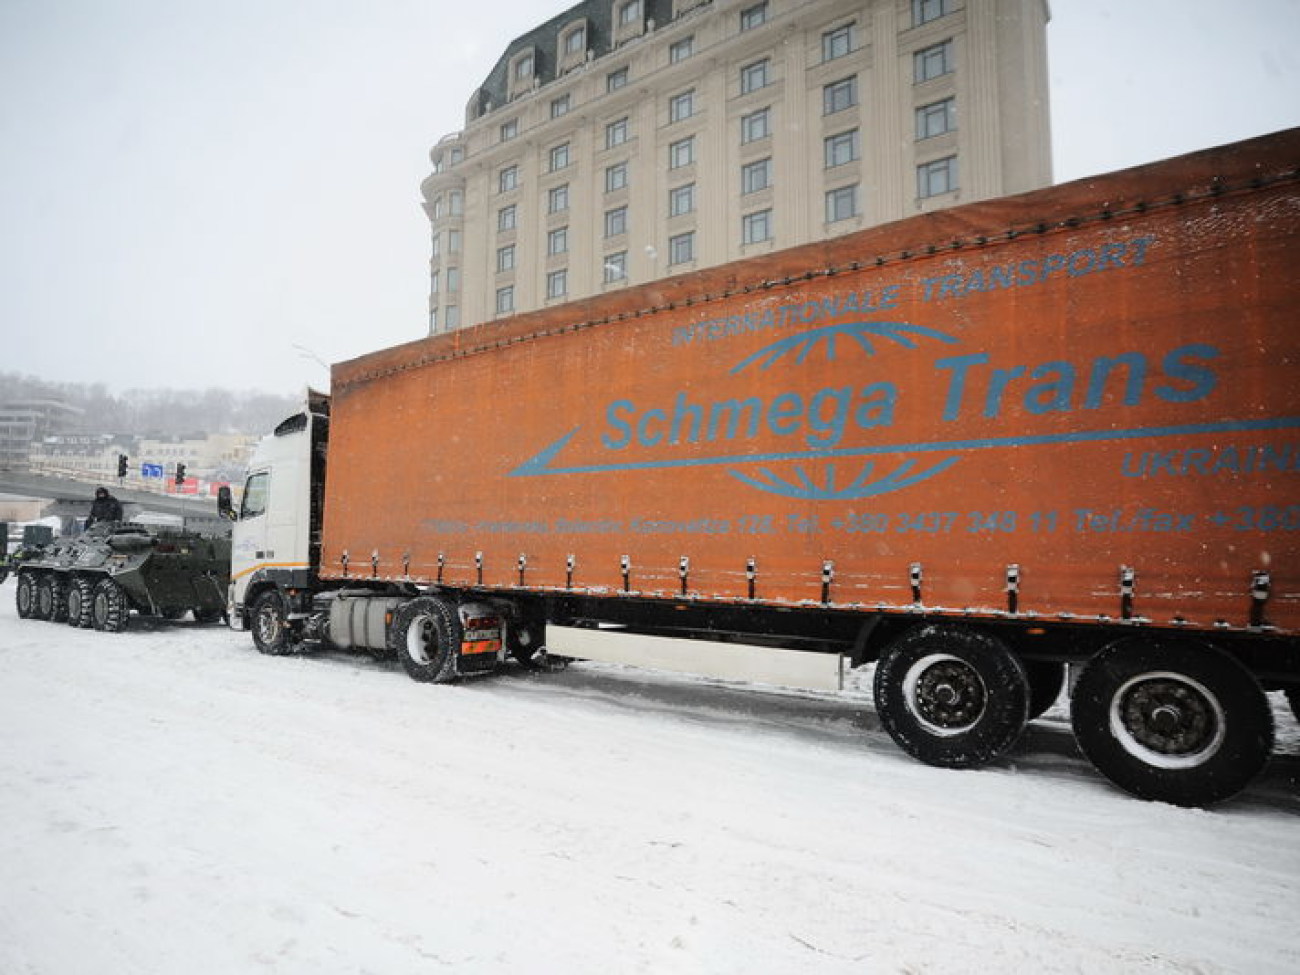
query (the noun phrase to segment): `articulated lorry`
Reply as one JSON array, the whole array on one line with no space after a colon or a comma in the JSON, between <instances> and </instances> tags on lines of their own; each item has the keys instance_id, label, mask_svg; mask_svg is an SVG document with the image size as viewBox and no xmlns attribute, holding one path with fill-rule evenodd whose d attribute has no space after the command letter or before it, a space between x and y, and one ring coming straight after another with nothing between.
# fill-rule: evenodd
<instances>
[{"instance_id":1,"label":"articulated lorry","mask_svg":"<svg viewBox=\"0 0 1300 975\"><path fill-rule=\"evenodd\" d=\"M1023 195L963 206L401 345L333 366L331 396L316 395L266 439L251 466L235 528L229 615L268 654L316 644L396 654L415 680L444 681L547 653L579 659L687 647L698 664L768 651L873 667L874 702L884 729L911 756L941 767L974 767L996 760L1059 695L1070 665L1070 717L1080 749L1103 775L1135 796L1204 805L1235 795L1266 765L1275 739L1268 690L1299 691L1300 653L1300 129Z\"/></svg>"}]
</instances>

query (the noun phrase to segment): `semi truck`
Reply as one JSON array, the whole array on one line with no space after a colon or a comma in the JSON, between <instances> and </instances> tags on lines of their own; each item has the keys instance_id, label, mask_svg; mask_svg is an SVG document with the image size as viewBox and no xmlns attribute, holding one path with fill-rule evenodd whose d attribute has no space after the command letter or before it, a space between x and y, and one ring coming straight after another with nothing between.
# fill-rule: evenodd
<instances>
[{"instance_id":1,"label":"semi truck","mask_svg":"<svg viewBox=\"0 0 1300 975\"><path fill-rule=\"evenodd\" d=\"M976 202L676 276L421 339L333 365L330 395L315 393L257 449L237 513L228 615L267 654L324 646L396 655L415 680L442 682L549 655L647 662L669 647L708 670L715 660L811 660L866 667L880 723L905 752L936 767L973 768L998 760L1069 683L1070 724L1082 753L1104 777L1136 797L1205 806L1239 793L1267 763L1275 742L1269 691L1300 693L1300 321L1300 129L1007 198Z\"/></svg>"}]
</instances>

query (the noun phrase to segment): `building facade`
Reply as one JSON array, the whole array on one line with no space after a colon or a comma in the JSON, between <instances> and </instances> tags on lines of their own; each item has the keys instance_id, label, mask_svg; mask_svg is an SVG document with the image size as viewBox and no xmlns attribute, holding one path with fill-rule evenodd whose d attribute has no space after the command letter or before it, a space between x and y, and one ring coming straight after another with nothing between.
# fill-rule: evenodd
<instances>
[{"instance_id":1,"label":"building facade","mask_svg":"<svg viewBox=\"0 0 1300 975\"><path fill-rule=\"evenodd\" d=\"M464 130L442 138L431 151L434 172L421 185L431 229L429 332L439 332L882 224L928 210L1038 188L1051 182L1046 41L1047 0L585 0L512 42L469 102Z\"/></svg>"}]
</instances>

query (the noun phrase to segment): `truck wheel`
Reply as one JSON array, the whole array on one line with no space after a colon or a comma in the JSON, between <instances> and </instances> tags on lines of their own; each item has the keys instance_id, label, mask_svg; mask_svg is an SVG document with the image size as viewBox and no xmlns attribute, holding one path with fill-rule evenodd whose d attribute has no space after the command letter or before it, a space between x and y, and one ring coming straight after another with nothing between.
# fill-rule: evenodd
<instances>
[{"instance_id":1,"label":"truck wheel","mask_svg":"<svg viewBox=\"0 0 1300 975\"><path fill-rule=\"evenodd\" d=\"M67 592L67 621L72 627L89 628L93 626L93 593L94 585L91 580L83 576L76 576L72 581Z\"/></svg>"},{"instance_id":2,"label":"truck wheel","mask_svg":"<svg viewBox=\"0 0 1300 975\"><path fill-rule=\"evenodd\" d=\"M1234 658L1210 645L1130 639L1108 646L1086 664L1075 687L1072 703L1072 722L1078 746L1097 769L1114 784L1137 797L1185 806L1203 806L1224 800L1242 791L1268 760L1274 743L1272 714L1265 695L1255 677Z\"/></svg>"},{"instance_id":3,"label":"truck wheel","mask_svg":"<svg viewBox=\"0 0 1300 975\"><path fill-rule=\"evenodd\" d=\"M1028 720L1035 720L1047 711L1055 702L1060 695L1066 681L1066 666L1063 662L1035 660L1024 660L1023 663L1028 681L1030 694L1030 702Z\"/></svg>"},{"instance_id":4,"label":"truck wheel","mask_svg":"<svg viewBox=\"0 0 1300 975\"><path fill-rule=\"evenodd\" d=\"M25 619L35 618L36 600L36 587L34 573L28 571L20 570L17 577L16 590L16 606L19 617Z\"/></svg>"},{"instance_id":5,"label":"truck wheel","mask_svg":"<svg viewBox=\"0 0 1300 975\"><path fill-rule=\"evenodd\" d=\"M874 675L874 697L880 721L898 746L922 762L941 767L957 768L978 767L994 760L1016 741L1028 720L1030 690L1023 665L1002 641L982 631L951 625L927 625L911 630L884 650Z\"/></svg>"},{"instance_id":6,"label":"truck wheel","mask_svg":"<svg viewBox=\"0 0 1300 975\"><path fill-rule=\"evenodd\" d=\"M269 590L260 594L254 601L251 612L251 630L254 642L259 652L267 655L278 656L292 654L293 644L286 606L280 594L274 590Z\"/></svg>"},{"instance_id":7,"label":"truck wheel","mask_svg":"<svg viewBox=\"0 0 1300 975\"><path fill-rule=\"evenodd\" d=\"M91 617L94 629L109 632L120 632L126 629L129 619L129 606L125 592L117 582L110 578L104 578L93 588Z\"/></svg>"},{"instance_id":8,"label":"truck wheel","mask_svg":"<svg viewBox=\"0 0 1300 975\"><path fill-rule=\"evenodd\" d=\"M412 679L424 682L443 682L454 676L456 654L462 639L462 628L456 606L438 597L423 596L402 604L395 613L388 635L388 644Z\"/></svg>"}]
</instances>

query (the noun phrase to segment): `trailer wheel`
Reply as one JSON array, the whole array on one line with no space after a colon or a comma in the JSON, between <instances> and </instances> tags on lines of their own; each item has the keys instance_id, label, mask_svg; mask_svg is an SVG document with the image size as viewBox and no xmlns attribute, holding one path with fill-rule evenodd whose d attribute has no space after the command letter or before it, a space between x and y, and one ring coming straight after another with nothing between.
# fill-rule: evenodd
<instances>
[{"instance_id":1,"label":"trailer wheel","mask_svg":"<svg viewBox=\"0 0 1300 975\"><path fill-rule=\"evenodd\" d=\"M275 656L289 655L293 649L293 644L286 605L280 593L272 589L259 594L253 602L250 617L250 627L255 646L260 653Z\"/></svg>"},{"instance_id":2,"label":"trailer wheel","mask_svg":"<svg viewBox=\"0 0 1300 975\"><path fill-rule=\"evenodd\" d=\"M94 587L92 597L92 623L95 629L107 632L120 632L126 629L129 619L129 606L125 590L112 578L104 578Z\"/></svg>"},{"instance_id":3,"label":"trailer wheel","mask_svg":"<svg viewBox=\"0 0 1300 975\"><path fill-rule=\"evenodd\" d=\"M1030 692L1023 665L1002 641L982 631L952 625L927 625L911 630L883 651L874 675L874 697L880 721L898 746L922 762L940 767L963 768L982 766L1002 755L1018 738L1028 720Z\"/></svg>"},{"instance_id":4,"label":"trailer wheel","mask_svg":"<svg viewBox=\"0 0 1300 975\"><path fill-rule=\"evenodd\" d=\"M20 570L17 577L16 590L16 606L19 617L25 619L35 618L36 602L36 581L33 572L26 570Z\"/></svg>"},{"instance_id":5,"label":"trailer wheel","mask_svg":"<svg viewBox=\"0 0 1300 975\"><path fill-rule=\"evenodd\" d=\"M1055 702L1060 695L1066 681L1066 666L1063 662L1036 660L1024 660L1023 663L1028 681L1030 696L1028 720L1035 720L1047 711Z\"/></svg>"},{"instance_id":6,"label":"trailer wheel","mask_svg":"<svg viewBox=\"0 0 1300 975\"><path fill-rule=\"evenodd\" d=\"M396 611L388 635L389 648L394 652L411 678L423 682L444 682L454 676L456 654L462 639L462 628L456 606L439 597L423 596L402 604Z\"/></svg>"},{"instance_id":7,"label":"trailer wheel","mask_svg":"<svg viewBox=\"0 0 1300 975\"><path fill-rule=\"evenodd\" d=\"M1072 722L1077 742L1087 758L1109 781L1137 797L1185 806L1203 806L1224 800L1240 792L1266 764L1274 744L1273 720L1267 699L1256 678L1238 661L1214 646L1154 640L1128 639L1108 646L1086 664L1076 685L1072 702Z\"/></svg>"},{"instance_id":8,"label":"trailer wheel","mask_svg":"<svg viewBox=\"0 0 1300 975\"><path fill-rule=\"evenodd\" d=\"M93 593L94 585L91 580L83 576L75 576L70 584L67 595L67 621L71 626L81 628L90 628L93 624Z\"/></svg>"}]
</instances>

